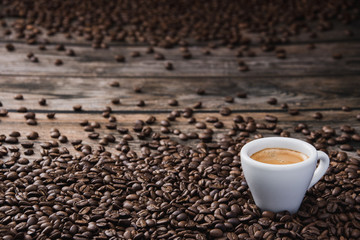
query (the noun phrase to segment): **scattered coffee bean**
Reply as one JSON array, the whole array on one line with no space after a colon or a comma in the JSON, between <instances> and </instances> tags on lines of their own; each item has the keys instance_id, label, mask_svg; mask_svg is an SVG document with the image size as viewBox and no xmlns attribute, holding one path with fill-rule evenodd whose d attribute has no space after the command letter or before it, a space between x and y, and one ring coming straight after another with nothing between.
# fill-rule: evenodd
<instances>
[{"instance_id":1,"label":"scattered coffee bean","mask_svg":"<svg viewBox=\"0 0 360 240\"><path fill-rule=\"evenodd\" d=\"M138 107L142 107L146 105L144 100L139 100L137 104Z\"/></svg>"},{"instance_id":2,"label":"scattered coffee bean","mask_svg":"<svg viewBox=\"0 0 360 240\"><path fill-rule=\"evenodd\" d=\"M7 50L7 51L11 52L15 50L15 48L13 44L9 43L5 45L5 47Z\"/></svg>"},{"instance_id":3,"label":"scattered coffee bean","mask_svg":"<svg viewBox=\"0 0 360 240\"><path fill-rule=\"evenodd\" d=\"M78 112L82 111L82 106L78 104L73 106L73 110L76 112Z\"/></svg>"},{"instance_id":4,"label":"scattered coffee bean","mask_svg":"<svg viewBox=\"0 0 360 240\"><path fill-rule=\"evenodd\" d=\"M272 105L276 105L277 103L277 99L275 98L269 98L267 101L268 104Z\"/></svg>"},{"instance_id":5,"label":"scattered coffee bean","mask_svg":"<svg viewBox=\"0 0 360 240\"><path fill-rule=\"evenodd\" d=\"M314 119L322 119L323 117L323 115L319 112L317 112L312 115Z\"/></svg>"},{"instance_id":6,"label":"scattered coffee bean","mask_svg":"<svg viewBox=\"0 0 360 240\"><path fill-rule=\"evenodd\" d=\"M206 93L204 89L200 88L196 90L196 93L199 95L204 95Z\"/></svg>"},{"instance_id":7,"label":"scattered coffee bean","mask_svg":"<svg viewBox=\"0 0 360 240\"><path fill-rule=\"evenodd\" d=\"M117 55L114 57L117 62L125 62L125 57L122 55Z\"/></svg>"},{"instance_id":8,"label":"scattered coffee bean","mask_svg":"<svg viewBox=\"0 0 360 240\"><path fill-rule=\"evenodd\" d=\"M341 109L346 112L352 111L351 110L351 108L347 106L342 106L342 108Z\"/></svg>"},{"instance_id":9,"label":"scattered coffee bean","mask_svg":"<svg viewBox=\"0 0 360 240\"><path fill-rule=\"evenodd\" d=\"M168 70L173 70L174 68L173 64L170 62L166 62L165 65L165 69Z\"/></svg>"},{"instance_id":10,"label":"scattered coffee bean","mask_svg":"<svg viewBox=\"0 0 360 240\"><path fill-rule=\"evenodd\" d=\"M18 94L14 96L14 99L17 100L23 100L24 99L22 94Z\"/></svg>"},{"instance_id":11,"label":"scattered coffee bean","mask_svg":"<svg viewBox=\"0 0 360 240\"><path fill-rule=\"evenodd\" d=\"M39 105L44 106L47 104L46 101L46 99L44 98L42 98L38 101Z\"/></svg>"},{"instance_id":12,"label":"scattered coffee bean","mask_svg":"<svg viewBox=\"0 0 360 240\"><path fill-rule=\"evenodd\" d=\"M54 119L55 118L55 114L57 113L53 112L49 112L51 113L47 113L47 118L50 119Z\"/></svg>"},{"instance_id":13,"label":"scattered coffee bean","mask_svg":"<svg viewBox=\"0 0 360 240\"><path fill-rule=\"evenodd\" d=\"M178 101L176 99L172 99L168 101L168 105L173 106L178 106Z\"/></svg>"},{"instance_id":14,"label":"scattered coffee bean","mask_svg":"<svg viewBox=\"0 0 360 240\"><path fill-rule=\"evenodd\" d=\"M232 110L226 107L224 107L220 109L220 114L224 116L226 116L230 115L232 111L230 111Z\"/></svg>"},{"instance_id":15,"label":"scattered coffee bean","mask_svg":"<svg viewBox=\"0 0 360 240\"><path fill-rule=\"evenodd\" d=\"M63 65L63 61L60 59L56 59L54 63L56 66L60 66Z\"/></svg>"}]
</instances>

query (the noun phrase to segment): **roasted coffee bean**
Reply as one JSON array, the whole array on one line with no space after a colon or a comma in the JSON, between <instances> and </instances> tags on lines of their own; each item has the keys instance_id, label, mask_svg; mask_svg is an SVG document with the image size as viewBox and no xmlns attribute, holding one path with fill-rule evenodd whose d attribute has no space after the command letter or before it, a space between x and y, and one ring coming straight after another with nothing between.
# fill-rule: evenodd
<instances>
[{"instance_id":1,"label":"roasted coffee bean","mask_svg":"<svg viewBox=\"0 0 360 240\"><path fill-rule=\"evenodd\" d=\"M277 103L277 99L275 98L269 98L267 101L268 104L272 105L276 105Z\"/></svg>"},{"instance_id":2,"label":"roasted coffee bean","mask_svg":"<svg viewBox=\"0 0 360 240\"><path fill-rule=\"evenodd\" d=\"M138 107L142 107L146 105L144 100L139 100L137 104Z\"/></svg>"},{"instance_id":3,"label":"roasted coffee bean","mask_svg":"<svg viewBox=\"0 0 360 240\"><path fill-rule=\"evenodd\" d=\"M47 113L47 118L50 119L54 119L55 118L55 114L57 113L53 112L49 112L51 113Z\"/></svg>"},{"instance_id":4,"label":"roasted coffee bean","mask_svg":"<svg viewBox=\"0 0 360 240\"><path fill-rule=\"evenodd\" d=\"M343 57L341 53L336 53L332 55L333 59L339 60L340 59Z\"/></svg>"},{"instance_id":5,"label":"roasted coffee bean","mask_svg":"<svg viewBox=\"0 0 360 240\"><path fill-rule=\"evenodd\" d=\"M136 51L134 51L130 53L130 56L133 57L139 57L140 56L140 52Z\"/></svg>"},{"instance_id":6,"label":"roasted coffee bean","mask_svg":"<svg viewBox=\"0 0 360 240\"><path fill-rule=\"evenodd\" d=\"M198 88L196 91L197 94L200 95L204 95L206 93L205 89L201 88Z\"/></svg>"},{"instance_id":7,"label":"roasted coffee bean","mask_svg":"<svg viewBox=\"0 0 360 240\"><path fill-rule=\"evenodd\" d=\"M37 125L37 121L34 119L27 119L26 122L26 124L31 125Z\"/></svg>"},{"instance_id":8,"label":"roasted coffee bean","mask_svg":"<svg viewBox=\"0 0 360 240\"><path fill-rule=\"evenodd\" d=\"M247 98L247 93L245 92L239 92L235 94L237 95L236 96L239 98Z\"/></svg>"},{"instance_id":9,"label":"roasted coffee bean","mask_svg":"<svg viewBox=\"0 0 360 240\"><path fill-rule=\"evenodd\" d=\"M298 115L299 114L299 110L297 109L288 109L288 112L289 114L295 116L293 115Z\"/></svg>"},{"instance_id":10,"label":"roasted coffee bean","mask_svg":"<svg viewBox=\"0 0 360 240\"><path fill-rule=\"evenodd\" d=\"M114 57L117 62L125 62L125 57L122 55L117 55Z\"/></svg>"},{"instance_id":11,"label":"roasted coffee bean","mask_svg":"<svg viewBox=\"0 0 360 240\"><path fill-rule=\"evenodd\" d=\"M55 49L58 51L65 51L65 46L63 44L59 44L55 46Z\"/></svg>"},{"instance_id":12,"label":"roasted coffee bean","mask_svg":"<svg viewBox=\"0 0 360 240\"><path fill-rule=\"evenodd\" d=\"M17 100L23 100L24 98L22 94L18 94L14 96L14 99Z\"/></svg>"},{"instance_id":13,"label":"roasted coffee bean","mask_svg":"<svg viewBox=\"0 0 360 240\"><path fill-rule=\"evenodd\" d=\"M34 140L38 138L39 136L37 132L33 131L28 133L27 132L26 137L30 140Z\"/></svg>"},{"instance_id":14,"label":"roasted coffee bean","mask_svg":"<svg viewBox=\"0 0 360 240\"><path fill-rule=\"evenodd\" d=\"M196 128L201 129L206 129L206 127L207 127L205 123L201 122L197 122L195 125Z\"/></svg>"},{"instance_id":15,"label":"roasted coffee bean","mask_svg":"<svg viewBox=\"0 0 360 240\"><path fill-rule=\"evenodd\" d=\"M18 141L17 137L12 137L10 136L5 138L5 142L11 144L17 144L18 142Z\"/></svg>"},{"instance_id":16,"label":"roasted coffee bean","mask_svg":"<svg viewBox=\"0 0 360 240\"><path fill-rule=\"evenodd\" d=\"M217 238L222 237L224 233L223 232L221 229L215 228L217 229L214 229L210 230L209 234L211 238Z\"/></svg>"},{"instance_id":17,"label":"roasted coffee bean","mask_svg":"<svg viewBox=\"0 0 360 240\"><path fill-rule=\"evenodd\" d=\"M165 67L166 70L173 70L174 68L173 63L169 62L166 62L164 67Z\"/></svg>"},{"instance_id":18,"label":"roasted coffee bean","mask_svg":"<svg viewBox=\"0 0 360 240\"><path fill-rule=\"evenodd\" d=\"M35 143L29 142L21 142L22 147L27 148L32 148L34 144Z\"/></svg>"},{"instance_id":19,"label":"roasted coffee bean","mask_svg":"<svg viewBox=\"0 0 360 240\"><path fill-rule=\"evenodd\" d=\"M66 55L68 56L72 56L70 57L75 56L76 56L76 54L74 50L73 49L69 49L66 51Z\"/></svg>"},{"instance_id":20,"label":"roasted coffee bean","mask_svg":"<svg viewBox=\"0 0 360 240\"><path fill-rule=\"evenodd\" d=\"M8 111L6 109L2 108L1 110L0 108L0 117L4 117L8 115Z\"/></svg>"},{"instance_id":21,"label":"roasted coffee bean","mask_svg":"<svg viewBox=\"0 0 360 240\"><path fill-rule=\"evenodd\" d=\"M198 109L202 107L202 102L196 102L193 106L193 108Z\"/></svg>"},{"instance_id":22,"label":"roasted coffee bean","mask_svg":"<svg viewBox=\"0 0 360 240\"><path fill-rule=\"evenodd\" d=\"M229 103L233 103L234 102L234 98L232 96L229 96L225 97L224 101Z\"/></svg>"},{"instance_id":23,"label":"roasted coffee bean","mask_svg":"<svg viewBox=\"0 0 360 240\"><path fill-rule=\"evenodd\" d=\"M15 48L13 44L9 43L8 42L5 46L5 47L7 50L7 51L11 52L15 50Z\"/></svg>"},{"instance_id":24,"label":"roasted coffee bean","mask_svg":"<svg viewBox=\"0 0 360 240\"><path fill-rule=\"evenodd\" d=\"M78 104L73 106L73 110L76 112L78 112L82 111L82 106Z\"/></svg>"},{"instance_id":25,"label":"roasted coffee bean","mask_svg":"<svg viewBox=\"0 0 360 240\"><path fill-rule=\"evenodd\" d=\"M276 117L272 115L266 115L265 118L266 121L269 122L277 122L278 121L277 117Z\"/></svg>"},{"instance_id":26,"label":"roasted coffee bean","mask_svg":"<svg viewBox=\"0 0 360 240\"><path fill-rule=\"evenodd\" d=\"M91 139L97 139L99 137L99 133L98 133L92 132L94 133L91 133L87 136Z\"/></svg>"},{"instance_id":27,"label":"roasted coffee bean","mask_svg":"<svg viewBox=\"0 0 360 240\"><path fill-rule=\"evenodd\" d=\"M47 104L46 101L46 99L44 98L42 98L38 101L39 105L44 106Z\"/></svg>"},{"instance_id":28,"label":"roasted coffee bean","mask_svg":"<svg viewBox=\"0 0 360 240\"><path fill-rule=\"evenodd\" d=\"M60 66L63 65L63 61L60 59L56 59L54 63L56 66Z\"/></svg>"},{"instance_id":29,"label":"roasted coffee bean","mask_svg":"<svg viewBox=\"0 0 360 240\"><path fill-rule=\"evenodd\" d=\"M322 119L323 117L323 115L319 112L317 112L312 115L314 119Z\"/></svg>"},{"instance_id":30,"label":"roasted coffee bean","mask_svg":"<svg viewBox=\"0 0 360 240\"><path fill-rule=\"evenodd\" d=\"M346 112L348 112L352 110L349 106L342 106L342 108L341 109Z\"/></svg>"},{"instance_id":31,"label":"roasted coffee bean","mask_svg":"<svg viewBox=\"0 0 360 240\"><path fill-rule=\"evenodd\" d=\"M245 72L249 71L249 67L248 66L244 64L245 65L242 65L238 67L239 71L244 72Z\"/></svg>"},{"instance_id":32,"label":"roasted coffee bean","mask_svg":"<svg viewBox=\"0 0 360 240\"><path fill-rule=\"evenodd\" d=\"M340 149L346 151L352 151L355 149L349 144L342 144L341 146L340 144Z\"/></svg>"},{"instance_id":33,"label":"roasted coffee bean","mask_svg":"<svg viewBox=\"0 0 360 240\"><path fill-rule=\"evenodd\" d=\"M178 101L175 99L170 100L168 101L168 105L173 106L178 106Z\"/></svg>"},{"instance_id":34,"label":"roasted coffee bean","mask_svg":"<svg viewBox=\"0 0 360 240\"><path fill-rule=\"evenodd\" d=\"M154 59L157 60L164 60L165 58L163 54L159 53L155 53L154 55Z\"/></svg>"},{"instance_id":35,"label":"roasted coffee bean","mask_svg":"<svg viewBox=\"0 0 360 240\"><path fill-rule=\"evenodd\" d=\"M232 110L226 107L224 107L220 109L220 114L224 116L226 116L230 115L232 111L230 111Z\"/></svg>"},{"instance_id":36,"label":"roasted coffee bean","mask_svg":"<svg viewBox=\"0 0 360 240\"><path fill-rule=\"evenodd\" d=\"M20 137L21 136L20 132L16 131L12 131L9 135L9 136L14 137Z\"/></svg>"}]
</instances>

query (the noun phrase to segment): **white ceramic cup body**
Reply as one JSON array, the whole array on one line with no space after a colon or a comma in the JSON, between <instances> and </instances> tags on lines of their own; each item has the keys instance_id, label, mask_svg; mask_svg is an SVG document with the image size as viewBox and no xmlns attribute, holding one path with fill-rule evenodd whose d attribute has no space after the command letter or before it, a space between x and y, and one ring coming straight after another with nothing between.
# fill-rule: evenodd
<instances>
[{"instance_id":1,"label":"white ceramic cup body","mask_svg":"<svg viewBox=\"0 0 360 240\"><path fill-rule=\"evenodd\" d=\"M260 209L278 212L286 210L292 213L297 212L308 188L312 187L325 173L329 165L329 158L325 153L318 151L310 144L300 140L292 138L278 137L269 137L254 140L244 145L241 151L241 162L244 175L253 197L256 204ZM309 157L302 162L291 164L280 165L263 163L254 160L250 158L251 155L265 148L283 148L297 151L305 154ZM320 165L316 168L317 162L320 158Z\"/></svg>"}]
</instances>

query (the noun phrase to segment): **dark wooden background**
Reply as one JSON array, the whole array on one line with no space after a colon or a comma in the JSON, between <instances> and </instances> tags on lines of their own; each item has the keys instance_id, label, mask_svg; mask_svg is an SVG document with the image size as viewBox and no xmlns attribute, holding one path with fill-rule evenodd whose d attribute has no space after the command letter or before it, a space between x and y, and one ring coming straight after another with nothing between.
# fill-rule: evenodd
<instances>
[{"instance_id":1,"label":"dark wooden background","mask_svg":"<svg viewBox=\"0 0 360 240\"><path fill-rule=\"evenodd\" d=\"M216 129L207 124L216 131L215 137L221 137L221 133L228 133L234 115L251 116L261 123L266 114L276 115L279 119L279 126L291 132L291 136L306 139L303 135L293 133L293 127L301 122L308 124L310 129L319 129L325 125L331 125L340 134L340 125L347 124L353 126L356 130L360 131L360 122L355 119L360 112L360 23L354 23L348 26L336 25L332 31L321 33L313 40L306 33L292 39L290 43L280 46L287 51L287 59L277 59L274 52L262 52L256 40L250 48L256 53L257 57L242 57L251 70L247 72L239 72L237 65L236 49L221 48L211 49L211 55L203 55L204 44L193 43L189 48L193 58L188 60L183 60L179 48L167 49L155 48L155 52L163 53L166 59L162 61L154 60L153 54L145 54L146 46L115 43L109 45L109 49L93 49L90 43L78 38L67 39L60 34L50 38L45 51L39 50L37 45L28 45L22 40L0 34L0 100L9 112L9 116L0 118L0 133L8 134L13 130L20 130L23 140L28 131L37 130L41 137L35 142L40 142L51 139L49 133L51 128L56 127L71 140L82 139L93 145L98 145L97 141L88 139L87 134L78 123L85 119L96 121L102 124L101 128L96 130L101 136L109 132L104 125L108 121L100 115L105 106L111 106L120 126L131 128L136 119L145 120L150 114L162 121L173 110L191 106L198 101L203 102L203 108L196 110L194 117L201 122L209 115L219 117L225 124L224 129ZM22 113L15 112L22 105L37 114L38 126L30 126L26 124ZM198 131L194 126L186 123L186 119L180 118L172 124L171 129L180 129L185 133ZM69 57L62 51L56 51L55 46L62 42L67 49L73 49L76 53L76 57ZM299 109L301 114L293 116L280 108L281 103L287 103L289 107ZM219 109L223 106L228 106L234 113L228 117L220 116ZM30 62L25 55L32 51L39 59L39 63ZM119 63L114 60L115 54L123 54L126 58L126 63ZM84 111L80 113L73 112L72 107L76 104L82 104ZM16 49L11 53L4 48L7 42L12 42ZM271 97L276 97L279 103L271 106L265 102ZM166 103L170 99L177 99L180 106L172 107ZM316 112L321 112L325 117L321 120L316 120L311 116ZM165 70L164 65L168 61L174 64L174 71ZM247 91L248 97L244 99L236 97L238 91ZM47 98L48 106L40 106L37 101L41 98ZM56 112L56 117L53 121L46 118L47 112ZM121 105L111 105L111 98L120 98ZM235 97L234 103L226 103L223 98L227 96ZM206 94L202 96L195 94L198 88L205 88ZM147 106L141 107L135 106L139 99L145 100ZM14 95L22 93L25 99L21 101L13 99ZM342 53L343 58L339 60L332 59L332 54ZM136 150L139 146L139 141L136 137L131 144ZM142 56L133 58L129 55L134 51L139 51ZM60 59L65 63L61 66L54 66L55 59ZM344 34L344 30L352 30L355 35L351 37ZM141 87L143 93L135 93L132 88L136 86ZM108 85L117 80L121 86L116 88ZM346 112L341 110L342 106L349 106L353 111ZM311 42L317 47L310 51L307 46ZM259 131L265 135L274 135L269 131ZM153 129L160 129L159 121L156 122ZM194 145L197 141L188 141L188 145ZM115 133L118 141L121 137L120 133ZM113 151L113 143L106 149ZM357 152L353 151L350 155L355 156ZM34 156L39 156L38 150Z\"/></svg>"}]
</instances>

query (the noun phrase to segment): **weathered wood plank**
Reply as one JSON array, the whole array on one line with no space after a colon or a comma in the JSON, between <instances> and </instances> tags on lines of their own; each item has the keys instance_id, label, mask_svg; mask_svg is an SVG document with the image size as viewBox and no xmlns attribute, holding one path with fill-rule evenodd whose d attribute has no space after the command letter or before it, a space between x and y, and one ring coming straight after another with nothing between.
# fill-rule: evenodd
<instances>
[{"instance_id":1,"label":"weathered wood plank","mask_svg":"<svg viewBox=\"0 0 360 240\"><path fill-rule=\"evenodd\" d=\"M34 46L29 46L25 44L16 44L15 52L7 52L3 44L0 44L0 75L16 75L20 74L27 75L97 77L124 77L128 76L149 77L160 77L181 76L185 77L196 76L212 77L225 76L234 77L243 76L247 77L302 76L360 75L360 42L346 42L344 43L330 43L318 44L317 49L310 51L303 45L295 45L283 46L287 53L287 60L277 59L273 53L264 53L258 47L253 49L258 56L241 58L250 68L250 72L239 72L235 50L224 48L215 49L211 55L207 56L203 55L201 47L189 47L194 58L187 60L183 60L179 49L155 49L165 55L166 60L158 61L154 60L153 54L145 54L145 47L113 47L109 50L95 50L88 47L73 47L78 56L69 58L63 51L56 51L53 47L46 51L40 51ZM26 57L29 52L34 52L39 59L39 63L30 62ZM115 54L123 54L126 58L126 63L119 63L114 60ZM169 60L175 66L173 71L165 70L164 63ZM132 51L139 51L142 56L135 58L129 57ZM335 60L331 57L335 53L343 54L343 59ZM62 59L64 66L54 66L55 59Z\"/></svg>"},{"instance_id":2,"label":"weathered wood plank","mask_svg":"<svg viewBox=\"0 0 360 240\"><path fill-rule=\"evenodd\" d=\"M316 38L310 38L310 32L306 31L301 31L298 35L290 36L290 42L283 45L294 44L302 44L331 42L354 41L358 41L360 34L360 20L350 23L352 24L345 25L336 21L333 22L333 29L328 31L321 32L317 31L317 27L314 23L308 22L309 27L318 33ZM38 37L39 41L40 42L45 39L49 40L49 45L58 44L60 43L72 46L91 46L91 41L85 40L84 36L79 36L73 33L71 38L66 38L64 34L58 34L51 36L47 36L47 32L44 28L40 27L41 33ZM24 43L25 39L17 39L14 33L7 35L4 34L4 30L10 27L5 28L0 26L0 42L15 42ZM111 42L109 36L103 40L110 46L147 46L146 43ZM252 39L251 45L256 46L261 45L260 41L259 34L243 31L242 36ZM207 43L196 41L192 39L187 39L190 45L195 46L206 46ZM5 18L6 21L9 27L18 19L15 18ZM345 30L349 30L353 32L353 36L352 37L345 35Z\"/></svg>"},{"instance_id":3,"label":"weathered wood plank","mask_svg":"<svg viewBox=\"0 0 360 240\"><path fill-rule=\"evenodd\" d=\"M19 113L9 113L8 117L0 118L0 134L8 134L14 130L21 132L20 142L26 140L26 133L33 131L38 131L40 138L34 141L35 145L34 147L36 154L28 158L40 157L39 152L40 148L39 143L50 140L55 140L50 137L50 128L58 128L62 134L68 137L69 141L77 139L83 139L83 143L89 144L92 146L98 146L98 140L90 140L87 136L90 132L85 132L79 124L82 120L96 121L102 126L94 130L100 134L100 138L107 134L113 134L116 139L116 143L110 143L106 148L109 152L118 153L114 146L122 139L123 135L114 130L106 129L105 124L109 121L98 114L57 114L55 120L48 120L44 114L37 114L38 126L32 126L26 125L23 115ZM290 132L292 137L294 137L305 140L307 138L300 133L295 133L293 129L299 122L308 124L310 130L317 130L326 125L330 125L335 129L337 134L341 134L340 127L344 124L351 125L358 133L360 130L360 122L357 121L353 113L334 111L323 112L324 116L323 120L314 120L310 117L313 112L308 112L294 117L284 113L271 113L267 112L257 113L242 113L241 116L246 117L251 116L259 123L267 123L264 119L265 115L271 114L279 118L278 126ZM118 126L129 128L129 133L135 138L129 144L133 150L139 152L140 144L144 140L139 140L132 128L136 120L140 119L145 121L151 114L113 114L117 119ZM218 129L213 127L213 123L206 123L208 128L213 129L214 133L213 141L217 141L232 128L232 118L239 114L233 114L229 116L225 117L217 113L195 113L194 116L198 122L205 122L206 117L211 116L218 117L224 124L224 128ZM187 134L193 132L201 133L203 130L195 128L194 124L188 124L187 119L181 117L171 123L170 130L178 129L182 132ZM150 125L155 132L160 132L160 121L166 119L167 114L152 114L157 120L154 124ZM200 139L184 141L179 140L178 136L171 134L164 134L169 136L173 139L194 148ZM264 136L277 136L270 130L257 130L256 133L260 133ZM70 143L60 144L67 147L74 155L75 151ZM356 149L360 149L360 142L350 142ZM351 156L356 156L356 152L347 152ZM24 148L17 144L23 153ZM330 147L330 149L338 149L338 147ZM4 143L5 147L10 145Z\"/></svg>"},{"instance_id":4,"label":"weathered wood plank","mask_svg":"<svg viewBox=\"0 0 360 240\"><path fill-rule=\"evenodd\" d=\"M30 77L1 76L1 93L0 99L4 107L14 111L23 106L34 111L72 111L72 105L81 104L84 110L102 111L106 106L111 106L114 111L141 112L163 111L167 112L191 106L201 100L203 107L198 111L218 111L223 106L227 106L233 110L244 111L281 110L280 103L287 103L290 108L296 108L301 110L312 109L339 109L345 105L359 110L360 102L360 76L326 77L306 77L284 78L280 77L266 78L254 78L250 80L244 77L234 78L223 77L215 78L97 78L58 77ZM180 106L172 107L168 105L168 99L177 99ZM276 97L279 103L275 105L270 105L265 102L271 97ZM236 92L247 91L248 98L236 98ZM226 103L224 100L224 96L233 96L235 103ZM37 101L41 98L47 99L48 106L40 106ZM136 107L137 102L141 99L145 100L146 107ZM195 93L198 88L204 89L207 94L200 96ZM23 94L25 100L19 101L14 99L15 94ZM116 105L111 103L111 98L119 98L122 104ZM143 93L134 93L133 86L140 86ZM114 81L119 81L120 87L112 87L108 84Z\"/></svg>"}]
</instances>

